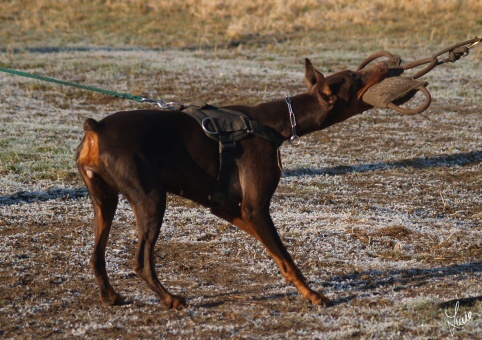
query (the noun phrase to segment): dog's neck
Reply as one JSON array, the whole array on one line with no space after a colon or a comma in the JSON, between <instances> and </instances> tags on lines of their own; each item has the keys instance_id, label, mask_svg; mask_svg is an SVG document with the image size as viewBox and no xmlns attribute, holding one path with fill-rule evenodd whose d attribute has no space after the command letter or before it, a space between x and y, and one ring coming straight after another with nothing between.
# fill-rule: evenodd
<instances>
[{"instance_id":1,"label":"dog's neck","mask_svg":"<svg viewBox=\"0 0 482 340\"><path fill-rule=\"evenodd\" d=\"M296 136L302 136L320 130L324 129L330 126L343 121L362 112L366 109L350 110L346 110L343 102L336 102L333 106L326 102L322 102L315 93L307 92L290 97L292 107L296 120ZM235 105L226 107L226 108L247 114L250 118L268 126L279 132L286 140L290 140L293 134L289 110L286 100L284 98L251 106Z\"/></svg>"},{"instance_id":2,"label":"dog's neck","mask_svg":"<svg viewBox=\"0 0 482 340\"><path fill-rule=\"evenodd\" d=\"M296 120L296 135L301 136L319 130L332 125L330 117L331 115L327 104L324 108L320 103L317 98L309 93L305 93L290 97L292 107ZM288 141L293 135L292 125L290 120L289 107L285 99L281 99L263 103L250 107L236 106L231 108L245 113L253 119L261 123L271 127L277 131Z\"/></svg>"}]
</instances>

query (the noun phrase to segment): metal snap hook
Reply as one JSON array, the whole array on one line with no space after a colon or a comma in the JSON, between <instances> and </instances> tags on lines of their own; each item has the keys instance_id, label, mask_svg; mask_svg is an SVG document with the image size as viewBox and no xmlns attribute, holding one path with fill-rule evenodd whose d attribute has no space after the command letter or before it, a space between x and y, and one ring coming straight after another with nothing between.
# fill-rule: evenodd
<instances>
[{"instance_id":1,"label":"metal snap hook","mask_svg":"<svg viewBox=\"0 0 482 340\"><path fill-rule=\"evenodd\" d=\"M157 100L148 98L142 98L142 100L140 101L145 102L156 103L160 108L165 109L174 110L177 108L175 107L180 105L174 102L165 102L165 101L161 99Z\"/></svg>"}]
</instances>

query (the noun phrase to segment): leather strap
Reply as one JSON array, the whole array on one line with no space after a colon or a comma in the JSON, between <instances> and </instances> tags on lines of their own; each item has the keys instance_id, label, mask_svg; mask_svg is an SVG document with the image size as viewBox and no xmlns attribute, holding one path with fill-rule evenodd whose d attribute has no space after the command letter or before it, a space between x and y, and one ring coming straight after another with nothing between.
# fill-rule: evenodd
<instances>
[{"instance_id":1,"label":"leather strap","mask_svg":"<svg viewBox=\"0 0 482 340\"><path fill-rule=\"evenodd\" d=\"M274 129L252 120L246 114L209 105L201 106L189 106L181 109L181 111L196 119L201 126L208 137L219 142L219 170L216 185L211 196L211 207L218 207L223 206L228 196L232 172L238 149L237 142L255 135L261 137L273 143L277 150L285 140L283 136Z\"/></svg>"}]
</instances>

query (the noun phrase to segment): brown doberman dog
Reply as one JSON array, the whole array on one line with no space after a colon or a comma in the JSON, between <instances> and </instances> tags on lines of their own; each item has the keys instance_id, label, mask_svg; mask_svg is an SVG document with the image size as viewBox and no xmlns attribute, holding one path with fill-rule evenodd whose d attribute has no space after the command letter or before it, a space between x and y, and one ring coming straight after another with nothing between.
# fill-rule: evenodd
<instances>
[{"instance_id":1,"label":"brown doberman dog","mask_svg":"<svg viewBox=\"0 0 482 340\"><path fill-rule=\"evenodd\" d=\"M230 176L227 198L222 206L214 207L210 203L212 189L216 184L220 165L218 144L206 136L196 120L180 111L166 110L140 110L114 113L98 122L88 118L84 124L85 136L78 148L76 158L78 168L92 199L95 218L95 244L90 264L100 289L101 302L108 305L121 304L123 300L110 284L105 266L105 251L109 233L120 193L130 202L136 218L138 237L138 245L133 269L159 297L165 306L179 310L186 305L185 299L168 292L158 279L155 271L154 256L154 247L159 235L166 206L166 192L179 195L211 208L212 213L238 227L253 236L263 244L278 266L285 279L294 284L299 293L313 304L331 305L331 301L322 294L311 289L281 241L269 212L271 198L278 185L282 173L277 146L268 140L257 136L240 141ZM289 106L287 100L283 99L252 106L234 105L225 108L243 113L251 119L275 130L286 140L325 128L372 108L361 100L362 94L371 86L387 77L388 69L386 63L381 62L357 72L346 70L325 77L306 59L305 81L309 91L292 97ZM290 119L290 110L296 116L296 126Z\"/></svg>"}]
</instances>

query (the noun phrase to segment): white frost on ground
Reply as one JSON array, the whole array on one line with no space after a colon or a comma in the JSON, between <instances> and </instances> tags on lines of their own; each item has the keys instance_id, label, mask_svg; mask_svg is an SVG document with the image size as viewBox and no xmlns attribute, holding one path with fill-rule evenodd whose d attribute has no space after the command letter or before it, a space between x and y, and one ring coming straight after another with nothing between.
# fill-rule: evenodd
<instances>
[{"instance_id":1,"label":"white frost on ground","mask_svg":"<svg viewBox=\"0 0 482 340\"><path fill-rule=\"evenodd\" d=\"M407 118L377 109L330 129L303 138L301 147L282 146L284 173L271 207L273 219L288 249L313 287L323 291L338 304L330 309L307 305L292 288L286 286L272 260L255 240L213 216L204 208L176 203L169 204L157 249L158 272L162 280L173 292L185 295L191 305L182 312L166 311L132 271L131 265L137 241L132 211L124 198L120 202L107 251L107 267L115 287L132 303L114 308L100 306L97 289L88 264L93 245L92 226L93 215L89 199L76 174L73 153L82 136L81 125L85 117L101 118L124 104L117 102L103 102L96 97L85 98L73 92L48 85L33 85L31 80L0 76L1 159L0 198L0 286L4 293L0 302L0 335L7 338L19 336L28 328L40 337L174 337L357 338L434 338L450 336L444 311L433 307L437 302L481 294L482 264L481 166L482 128L480 89L482 73L481 61L465 60L458 64L438 69L428 79L434 102L428 114ZM293 94L302 90L303 72L301 58L253 54L249 57L173 51L91 52L28 54L15 62L24 70L54 75L76 74L76 67L85 71L79 81L128 92L133 83L153 98L161 92L169 100L203 99L214 103L226 101L224 89L227 85L252 102L281 97L288 91ZM326 52L313 55L312 62L329 70L341 63L353 68L363 55ZM461 337L474 338L482 336L482 304L462 308L474 317L455 333ZM170 88L157 84L162 80L173 83ZM141 79L134 82L133 73Z\"/></svg>"}]
</instances>

